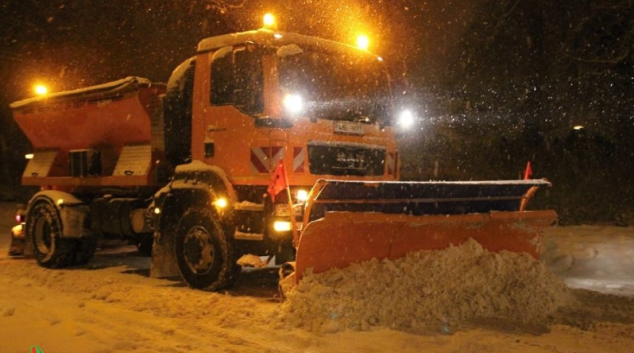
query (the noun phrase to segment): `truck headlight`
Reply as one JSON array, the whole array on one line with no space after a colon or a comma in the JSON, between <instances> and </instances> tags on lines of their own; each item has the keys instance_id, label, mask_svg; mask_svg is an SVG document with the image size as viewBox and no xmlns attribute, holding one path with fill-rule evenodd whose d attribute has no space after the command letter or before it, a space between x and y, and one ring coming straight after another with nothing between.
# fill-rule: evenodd
<instances>
[{"instance_id":1,"label":"truck headlight","mask_svg":"<svg viewBox=\"0 0 634 353\"><path fill-rule=\"evenodd\" d=\"M284 98L284 99L283 103L285 108L289 113L293 114L297 114L302 112L304 108L304 106L302 97L298 94L287 94Z\"/></svg>"},{"instance_id":2,"label":"truck headlight","mask_svg":"<svg viewBox=\"0 0 634 353\"><path fill-rule=\"evenodd\" d=\"M274 230L278 232L286 232L291 230L291 222L287 221L275 221L273 225Z\"/></svg>"},{"instance_id":3,"label":"truck headlight","mask_svg":"<svg viewBox=\"0 0 634 353\"><path fill-rule=\"evenodd\" d=\"M228 205L228 201L226 198L222 197L221 197L217 199L212 203L219 209L223 209L227 207Z\"/></svg>"},{"instance_id":4,"label":"truck headlight","mask_svg":"<svg viewBox=\"0 0 634 353\"><path fill-rule=\"evenodd\" d=\"M398 117L398 125L402 128L409 128L413 126L415 121L415 119L414 115L412 111L408 109L406 109L401 112Z\"/></svg>"}]
</instances>

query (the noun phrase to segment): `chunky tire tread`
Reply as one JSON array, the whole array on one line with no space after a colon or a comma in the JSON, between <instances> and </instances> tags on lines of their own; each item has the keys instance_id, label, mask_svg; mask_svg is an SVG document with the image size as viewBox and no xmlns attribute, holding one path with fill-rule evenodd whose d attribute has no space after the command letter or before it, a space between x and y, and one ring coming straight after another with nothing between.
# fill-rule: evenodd
<instances>
[{"instance_id":1,"label":"chunky tire tread","mask_svg":"<svg viewBox=\"0 0 634 353\"><path fill-rule=\"evenodd\" d=\"M29 208L26 225L26 234L33 244L34 253L36 260L40 266L48 268L60 268L72 266L75 262L76 246L77 246L76 239L64 239L62 236L62 223L61 218L53 202L46 198L42 198L35 201L33 205ZM48 240L46 245L42 246L44 236L38 233L45 233Z\"/></svg>"},{"instance_id":2,"label":"chunky tire tread","mask_svg":"<svg viewBox=\"0 0 634 353\"><path fill-rule=\"evenodd\" d=\"M178 223L176 235L175 253L179 271L182 277L189 286L198 289L210 291L216 291L228 287L234 282L237 275L235 268L236 261L232 239L228 236L213 212L210 209L194 207L186 211L181 218ZM187 264L184 251L186 237L189 231L195 227L201 227L207 231L214 249L214 260L209 271L203 274L198 274L192 271Z\"/></svg>"}]
</instances>

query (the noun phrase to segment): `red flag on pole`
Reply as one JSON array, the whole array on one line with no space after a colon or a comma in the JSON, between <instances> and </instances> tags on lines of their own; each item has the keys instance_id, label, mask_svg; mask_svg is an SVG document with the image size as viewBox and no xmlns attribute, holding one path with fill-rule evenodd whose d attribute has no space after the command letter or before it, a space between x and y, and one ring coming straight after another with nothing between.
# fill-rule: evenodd
<instances>
[{"instance_id":1,"label":"red flag on pole","mask_svg":"<svg viewBox=\"0 0 634 353\"><path fill-rule=\"evenodd\" d=\"M287 188L288 184L286 178L286 174L284 165L282 160L280 160L277 165L275 169L269 186L267 190L270 195L273 202L275 202L275 196L281 191Z\"/></svg>"},{"instance_id":2,"label":"red flag on pole","mask_svg":"<svg viewBox=\"0 0 634 353\"><path fill-rule=\"evenodd\" d=\"M276 166L269 186L267 190L271 197L272 202L275 202L275 196L282 190L286 189L288 198L288 209L290 217L291 229L293 233L293 243L295 247L297 247L299 239L296 222L296 217L286 173L284 165L281 159Z\"/></svg>"},{"instance_id":3,"label":"red flag on pole","mask_svg":"<svg viewBox=\"0 0 634 353\"><path fill-rule=\"evenodd\" d=\"M528 180L532 176L533 172L532 174L531 164L529 160L527 163L526 169L524 175L524 180Z\"/></svg>"}]
</instances>

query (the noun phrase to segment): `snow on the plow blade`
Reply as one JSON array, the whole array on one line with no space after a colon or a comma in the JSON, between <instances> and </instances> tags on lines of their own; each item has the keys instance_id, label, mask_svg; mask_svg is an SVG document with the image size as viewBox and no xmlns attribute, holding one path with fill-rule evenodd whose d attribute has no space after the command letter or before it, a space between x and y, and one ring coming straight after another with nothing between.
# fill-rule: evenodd
<instances>
[{"instance_id":1,"label":"snow on the plow blade","mask_svg":"<svg viewBox=\"0 0 634 353\"><path fill-rule=\"evenodd\" d=\"M516 323L520 325L547 325L549 315L572 300L571 294L563 281L550 272L538 261L526 254L504 251L495 253L484 250L475 240L470 239L460 246L447 248L441 251L423 251L410 253L405 257L394 260L373 260L354 264L344 269L334 269L318 274L307 271L297 287L289 293L283 310L284 320L292 325L316 331L332 332L344 329L365 330L378 326L402 330L424 331L440 327L444 330L453 330L462 325L493 322Z\"/></svg>"}]
</instances>

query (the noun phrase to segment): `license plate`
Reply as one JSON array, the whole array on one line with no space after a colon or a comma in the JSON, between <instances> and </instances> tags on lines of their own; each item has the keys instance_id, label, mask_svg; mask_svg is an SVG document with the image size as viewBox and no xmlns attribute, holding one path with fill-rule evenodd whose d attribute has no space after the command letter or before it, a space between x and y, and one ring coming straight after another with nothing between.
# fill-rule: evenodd
<instances>
[{"instance_id":1,"label":"license plate","mask_svg":"<svg viewBox=\"0 0 634 353\"><path fill-rule=\"evenodd\" d=\"M334 131L335 133L351 135L364 135L364 128L362 124L344 121L334 121Z\"/></svg>"}]
</instances>

